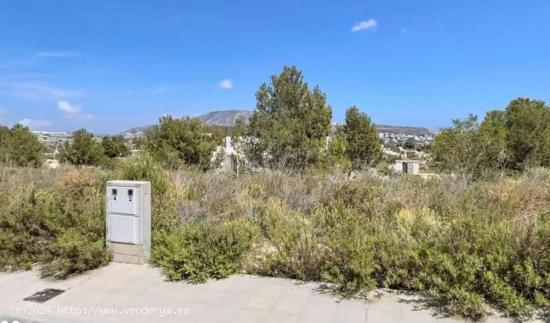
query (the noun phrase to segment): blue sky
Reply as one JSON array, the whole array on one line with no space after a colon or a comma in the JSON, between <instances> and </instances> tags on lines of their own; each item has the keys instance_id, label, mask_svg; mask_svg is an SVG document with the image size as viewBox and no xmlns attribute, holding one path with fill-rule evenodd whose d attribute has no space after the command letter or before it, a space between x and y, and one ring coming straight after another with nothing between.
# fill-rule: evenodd
<instances>
[{"instance_id":1,"label":"blue sky","mask_svg":"<svg viewBox=\"0 0 550 323\"><path fill-rule=\"evenodd\" d=\"M130 127L155 123L162 114L194 116L217 109L251 108L255 106L255 91L284 65L294 64L304 72L305 78L311 85L319 84L328 97L335 121L343 121L345 109L355 104L378 123L425 126L434 129L449 125L451 119L473 113L483 116L487 110L505 107L508 101L519 96L530 97L550 101L550 0L469 0L453 1L431 0L250 1L118 0L108 1L2 0L0 4L0 124L22 122L36 129L55 130L73 130L82 127L101 133L116 133Z\"/></svg>"}]
</instances>

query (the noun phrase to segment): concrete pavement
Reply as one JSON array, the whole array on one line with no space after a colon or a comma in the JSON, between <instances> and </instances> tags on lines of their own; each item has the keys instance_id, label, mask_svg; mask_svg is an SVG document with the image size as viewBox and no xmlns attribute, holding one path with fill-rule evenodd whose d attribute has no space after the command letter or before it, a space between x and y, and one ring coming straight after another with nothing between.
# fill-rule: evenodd
<instances>
[{"instance_id":1,"label":"concrete pavement","mask_svg":"<svg viewBox=\"0 0 550 323\"><path fill-rule=\"evenodd\" d=\"M343 300L324 292L319 283L302 283L285 279L260 277L245 275L235 275L227 279L195 285L178 282L166 282L158 269L143 265L112 263L105 267L61 281L40 279L36 271L9 273L0 273L0 320L26 322L237 322L374 322L378 323L423 322L466 322L459 318L442 318L434 316L433 310L415 308L415 297L378 290L379 297L369 296L369 300ZM30 302L22 299L46 288L62 289L66 292L41 304ZM507 322L508 320L492 317L487 322Z\"/></svg>"}]
</instances>

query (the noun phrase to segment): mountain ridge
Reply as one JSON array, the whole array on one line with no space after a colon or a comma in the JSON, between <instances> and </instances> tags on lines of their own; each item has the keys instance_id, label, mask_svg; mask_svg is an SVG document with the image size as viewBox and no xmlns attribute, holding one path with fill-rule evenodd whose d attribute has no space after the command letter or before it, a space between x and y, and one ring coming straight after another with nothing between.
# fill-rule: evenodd
<instances>
[{"instance_id":1,"label":"mountain ridge","mask_svg":"<svg viewBox=\"0 0 550 323\"><path fill-rule=\"evenodd\" d=\"M247 119L252 115L253 111L244 109L230 109L226 110L220 110L212 111L196 117L206 125L213 126L231 127L234 126L237 119L241 117ZM431 135L434 133L427 128L412 126L401 126L381 124L377 126L379 132L385 132L399 134L422 136L423 135ZM145 132L153 126L143 126L141 127L134 127L123 132L123 134L142 132Z\"/></svg>"}]
</instances>

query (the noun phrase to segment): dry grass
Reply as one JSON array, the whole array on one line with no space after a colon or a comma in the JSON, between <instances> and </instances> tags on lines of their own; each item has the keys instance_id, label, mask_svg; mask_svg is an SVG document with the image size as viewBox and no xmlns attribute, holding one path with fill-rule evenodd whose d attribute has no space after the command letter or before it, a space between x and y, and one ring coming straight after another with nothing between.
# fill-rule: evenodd
<instances>
[{"instance_id":1,"label":"dry grass","mask_svg":"<svg viewBox=\"0 0 550 323\"><path fill-rule=\"evenodd\" d=\"M508 315L526 317L550 309L550 171L546 169L531 170L517 178L500 178L489 181L471 182L445 177L426 180L416 177L381 177L363 172L352 179L341 173L286 174L278 171L240 175L182 170L166 172L145 156L124 163L111 172L72 169L42 170L0 168L0 199L11 202L0 209L0 231L15 237L23 230L30 238L44 242L50 271L76 272L102 264L89 261L91 257L75 257L73 239L87 236L90 242L84 246L90 255L101 253L97 246L100 231L88 236L87 231L101 230L103 211L102 199L104 180L112 179L149 180L153 182L153 259L173 279L189 279L195 281L223 277L240 270L267 275L326 281L343 295L358 295L378 286L419 291L430 297L440 309L478 319L494 306ZM13 253L20 251L27 256L21 262L34 261L31 245L22 243L0 249L0 262L14 266ZM57 238L41 239L33 225L56 232ZM32 214L35 224L20 226L17 221L24 221L23 214ZM207 257L189 257L189 255L212 255ZM74 263L56 260L65 257ZM55 219L54 226L43 225Z\"/></svg>"}]
</instances>

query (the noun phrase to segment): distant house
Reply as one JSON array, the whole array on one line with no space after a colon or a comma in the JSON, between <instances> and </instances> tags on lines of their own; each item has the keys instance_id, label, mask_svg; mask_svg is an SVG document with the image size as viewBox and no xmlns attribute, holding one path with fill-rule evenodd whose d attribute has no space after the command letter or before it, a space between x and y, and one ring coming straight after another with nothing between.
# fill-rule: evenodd
<instances>
[{"instance_id":1,"label":"distant house","mask_svg":"<svg viewBox=\"0 0 550 323\"><path fill-rule=\"evenodd\" d=\"M420 173L420 164L421 162L417 160L396 160L392 167L395 172L400 173L415 175L419 175Z\"/></svg>"}]
</instances>

